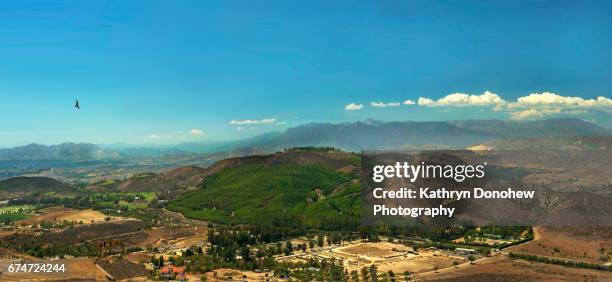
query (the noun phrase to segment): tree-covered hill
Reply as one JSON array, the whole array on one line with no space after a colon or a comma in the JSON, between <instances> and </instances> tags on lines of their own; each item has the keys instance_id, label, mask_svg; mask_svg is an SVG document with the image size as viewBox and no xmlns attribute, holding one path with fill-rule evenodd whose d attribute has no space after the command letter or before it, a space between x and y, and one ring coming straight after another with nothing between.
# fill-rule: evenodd
<instances>
[{"instance_id":1,"label":"tree-covered hill","mask_svg":"<svg viewBox=\"0 0 612 282\"><path fill-rule=\"evenodd\" d=\"M0 181L0 192L13 193L36 193L55 192L59 193L74 192L77 190L74 187L68 184L51 178L45 177L15 177Z\"/></svg>"},{"instance_id":2,"label":"tree-covered hill","mask_svg":"<svg viewBox=\"0 0 612 282\"><path fill-rule=\"evenodd\" d=\"M359 224L360 202L359 196L360 186L356 166L351 165L359 161L355 155L328 149L299 149L267 156L226 162L222 167L212 167L211 173L206 178L202 187L195 191L189 192L169 204L168 209L183 213L187 217L227 224L237 224L248 223L260 225L330 229L355 229Z\"/></svg>"}]
</instances>

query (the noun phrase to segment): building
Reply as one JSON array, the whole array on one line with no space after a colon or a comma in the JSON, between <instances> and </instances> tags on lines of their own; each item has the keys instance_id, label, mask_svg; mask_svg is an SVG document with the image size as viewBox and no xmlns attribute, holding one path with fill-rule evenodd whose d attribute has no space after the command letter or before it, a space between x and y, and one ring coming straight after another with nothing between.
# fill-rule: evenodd
<instances>
[{"instance_id":1,"label":"building","mask_svg":"<svg viewBox=\"0 0 612 282\"><path fill-rule=\"evenodd\" d=\"M463 255L467 255L476 253L476 250L472 249L462 248L456 248L455 251L458 254Z\"/></svg>"},{"instance_id":2,"label":"building","mask_svg":"<svg viewBox=\"0 0 612 282\"><path fill-rule=\"evenodd\" d=\"M179 267L171 265L163 266L160 270L160 275L162 279L167 280L186 280L185 270L184 268L186 267Z\"/></svg>"},{"instance_id":3,"label":"building","mask_svg":"<svg viewBox=\"0 0 612 282\"><path fill-rule=\"evenodd\" d=\"M484 233L483 236L483 237L495 239L501 239L502 237L501 235L488 233Z\"/></svg>"}]
</instances>

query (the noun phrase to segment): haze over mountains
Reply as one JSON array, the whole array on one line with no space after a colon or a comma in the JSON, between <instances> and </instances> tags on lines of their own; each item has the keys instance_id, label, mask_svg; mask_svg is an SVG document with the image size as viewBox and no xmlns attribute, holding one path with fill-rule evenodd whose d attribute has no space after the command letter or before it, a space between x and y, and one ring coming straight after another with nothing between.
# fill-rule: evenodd
<instances>
[{"instance_id":1,"label":"haze over mountains","mask_svg":"<svg viewBox=\"0 0 612 282\"><path fill-rule=\"evenodd\" d=\"M495 120L475 120L416 122L384 122L372 120L349 123L312 123L298 126L282 132L269 133L246 139L233 141L189 143L161 146L143 145L125 145L105 146L82 143L66 143L50 146L34 144L12 148L0 149L0 161L33 160L53 160L76 161L111 160L139 157L157 157L165 155L171 155L195 153L207 153L245 149L264 151L273 151L289 147L308 146L331 146L350 151L381 149L404 149L435 147L463 148L470 145L499 139L562 136L611 136L612 131L592 123L579 119L563 118L524 122Z\"/></svg>"}]
</instances>

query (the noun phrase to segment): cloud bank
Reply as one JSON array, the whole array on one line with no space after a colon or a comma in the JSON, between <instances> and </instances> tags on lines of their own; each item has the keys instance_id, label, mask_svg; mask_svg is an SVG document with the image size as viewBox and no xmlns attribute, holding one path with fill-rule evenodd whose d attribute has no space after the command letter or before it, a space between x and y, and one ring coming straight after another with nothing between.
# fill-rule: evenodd
<instances>
[{"instance_id":1,"label":"cloud bank","mask_svg":"<svg viewBox=\"0 0 612 282\"><path fill-rule=\"evenodd\" d=\"M371 102L370 106L375 108L398 107L402 104L407 106L416 105L423 107L470 107L474 106L479 107L491 107L492 111L504 112L512 119L517 120L542 118L557 115L580 115L589 113L590 110L612 112L612 99L602 96L590 99L580 97L564 96L551 92L531 93L528 95L520 97L513 101L505 100L497 94L490 91L486 91L481 94L453 93L437 99L426 97L419 97L416 102L410 99L406 100L402 103L396 102ZM362 104L351 103L345 106L345 110L351 111L364 109Z\"/></svg>"},{"instance_id":2,"label":"cloud bank","mask_svg":"<svg viewBox=\"0 0 612 282\"><path fill-rule=\"evenodd\" d=\"M541 106L552 106L579 107L612 107L612 99L601 96L594 99L586 99L579 97L573 97L563 96L549 92L545 92L541 93L531 93L530 95L518 98L516 102L510 105L510 107L518 107Z\"/></svg>"},{"instance_id":3,"label":"cloud bank","mask_svg":"<svg viewBox=\"0 0 612 282\"><path fill-rule=\"evenodd\" d=\"M471 95L463 93L456 93L450 94L442 98L435 100L428 98L423 97L419 97L418 101L418 105L423 106L433 107L440 106L461 107L470 106L483 106L496 105L503 104L505 101L501 97L496 94L486 90L483 94L479 95Z\"/></svg>"},{"instance_id":4,"label":"cloud bank","mask_svg":"<svg viewBox=\"0 0 612 282\"><path fill-rule=\"evenodd\" d=\"M363 106L362 104L351 103L345 106L345 110L350 111L360 110L364 107Z\"/></svg>"},{"instance_id":5,"label":"cloud bank","mask_svg":"<svg viewBox=\"0 0 612 282\"><path fill-rule=\"evenodd\" d=\"M391 102L387 103L381 102L372 102L369 104L373 107L383 108L386 107L399 107L400 105L400 103L398 102Z\"/></svg>"},{"instance_id":6,"label":"cloud bank","mask_svg":"<svg viewBox=\"0 0 612 282\"><path fill-rule=\"evenodd\" d=\"M200 136L204 135L204 132L202 130L198 129L192 129L188 132L193 136Z\"/></svg>"},{"instance_id":7,"label":"cloud bank","mask_svg":"<svg viewBox=\"0 0 612 282\"><path fill-rule=\"evenodd\" d=\"M264 124L273 124L278 123L277 119L275 118L263 118L265 119L255 120L249 120L251 119L243 120L234 120L230 121L230 124L233 125L245 125Z\"/></svg>"}]
</instances>

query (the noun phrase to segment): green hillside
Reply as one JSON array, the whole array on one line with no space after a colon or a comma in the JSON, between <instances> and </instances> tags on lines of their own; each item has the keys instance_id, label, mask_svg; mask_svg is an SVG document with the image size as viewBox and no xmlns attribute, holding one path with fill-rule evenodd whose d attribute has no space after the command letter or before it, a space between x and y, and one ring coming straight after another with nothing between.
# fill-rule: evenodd
<instances>
[{"instance_id":1,"label":"green hillside","mask_svg":"<svg viewBox=\"0 0 612 282\"><path fill-rule=\"evenodd\" d=\"M227 224L237 224L248 223L260 225L330 229L353 229L359 224L360 202L359 197L360 185L355 174L342 172L325 166L311 165L280 164L276 165L248 164L235 167L228 167L206 178L204 186L198 190L185 194L179 199L170 203L167 208L182 213L187 217Z\"/></svg>"},{"instance_id":2,"label":"green hillside","mask_svg":"<svg viewBox=\"0 0 612 282\"><path fill-rule=\"evenodd\" d=\"M46 177L15 177L0 181L0 192L13 193L43 193L47 192L66 193L76 192L76 189L70 185L54 179Z\"/></svg>"}]
</instances>

